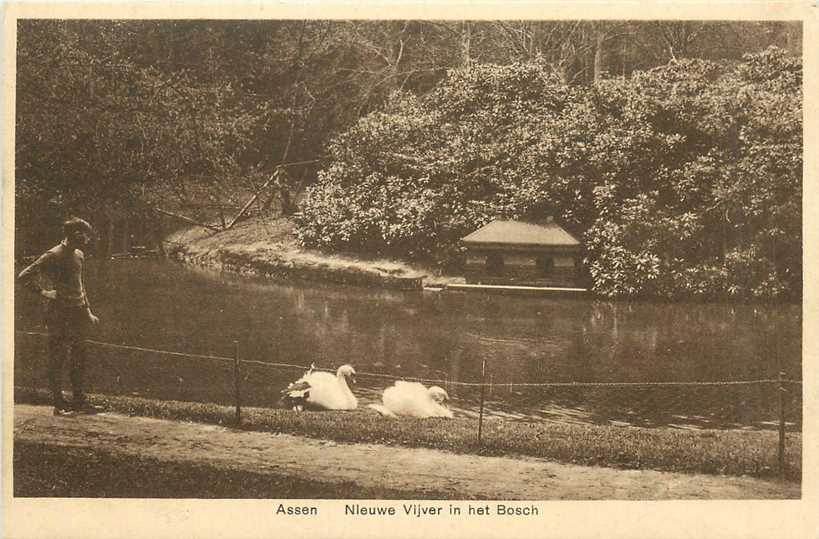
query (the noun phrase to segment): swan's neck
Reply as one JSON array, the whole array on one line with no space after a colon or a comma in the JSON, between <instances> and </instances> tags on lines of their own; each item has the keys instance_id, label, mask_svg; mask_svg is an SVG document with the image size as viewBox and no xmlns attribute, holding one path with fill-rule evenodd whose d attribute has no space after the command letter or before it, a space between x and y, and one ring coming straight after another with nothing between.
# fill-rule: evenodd
<instances>
[{"instance_id":1,"label":"swan's neck","mask_svg":"<svg viewBox=\"0 0 819 539\"><path fill-rule=\"evenodd\" d=\"M339 382L341 388L347 397L351 402L356 401L355 397L347 382L347 377L340 373L337 375Z\"/></svg>"}]
</instances>

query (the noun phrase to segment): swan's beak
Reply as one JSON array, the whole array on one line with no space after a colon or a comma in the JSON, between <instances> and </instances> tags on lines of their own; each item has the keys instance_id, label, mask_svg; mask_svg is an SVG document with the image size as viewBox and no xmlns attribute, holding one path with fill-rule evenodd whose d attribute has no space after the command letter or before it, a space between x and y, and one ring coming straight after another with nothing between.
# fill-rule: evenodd
<instances>
[{"instance_id":1,"label":"swan's beak","mask_svg":"<svg viewBox=\"0 0 819 539\"><path fill-rule=\"evenodd\" d=\"M357 382L355 376L351 376L351 382L352 384L356 384Z\"/></svg>"}]
</instances>

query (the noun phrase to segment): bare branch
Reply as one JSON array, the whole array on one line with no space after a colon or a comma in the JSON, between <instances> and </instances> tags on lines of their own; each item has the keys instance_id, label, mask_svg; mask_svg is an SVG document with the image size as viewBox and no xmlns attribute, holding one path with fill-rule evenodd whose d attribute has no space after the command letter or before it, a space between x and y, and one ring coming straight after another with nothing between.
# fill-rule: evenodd
<instances>
[{"instance_id":1,"label":"bare branch","mask_svg":"<svg viewBox=\"0 0 819 539\"><path fill-rule=\"evenodd\" d=\"M169 216L188 223L203 227L207 229L213 230L218 232L221 231L219 228L208 224L202 223L188 217L156 207L154 207L153 210L161 214Z\"/></svg>"}]
</instances>

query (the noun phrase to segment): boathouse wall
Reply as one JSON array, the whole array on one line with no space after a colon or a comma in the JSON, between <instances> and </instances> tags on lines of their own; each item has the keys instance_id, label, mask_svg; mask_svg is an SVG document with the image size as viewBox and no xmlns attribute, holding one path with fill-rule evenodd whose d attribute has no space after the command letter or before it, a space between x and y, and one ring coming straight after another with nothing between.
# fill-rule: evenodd
<instances>
[{"instance_id":1,"label":"boathouse wall","mask_svg":"<svg viewBox=\"0 0 819 539\"><path fill-rule=\"evenodd\" d=\"M470 284L517 285L562 287L577 287L580 268L579 252L568 252L564 250L543 248L535 249L514 249L497 247L495 248L468 248L464 270L465 281Z\"/></svg>"}]
</instances>

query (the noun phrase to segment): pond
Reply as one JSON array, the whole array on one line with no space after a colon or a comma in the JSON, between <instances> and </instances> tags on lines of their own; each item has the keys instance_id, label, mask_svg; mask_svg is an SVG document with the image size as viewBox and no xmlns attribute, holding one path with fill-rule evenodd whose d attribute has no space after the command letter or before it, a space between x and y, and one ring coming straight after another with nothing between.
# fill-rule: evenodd
<instances>
[{"instance_id":1,"label":"pond","mask_svg":"<svg viewBox=\"0 0 819 539\"><path fill-rule=\"evenodd\" d=\"M192 268L161 260L113 260L100 268L89 262L87 279L90 299L102 322L92 339L103 342L190 353L233 357L235 340L241 358L259 362L335 368L349 362L360 372L355 390L364 404L377 401L388 380L363 373L435 379L449 391L456 414L475 415L478 409L479 389L455 383L481 381L482 362L486 361L486 414L502 418L684 428L775 428L779 410L776 385L543 387L514 385L553 382L676 382L774 379L781 368L791 379L801 379L801 306L773 305L608 302L589 299L560 299L503 296L447 291L402 292L310 283L284 283ZM89 377L92 390L157 398L231 403L233 393L232 362L161 355L146 351L115 349L93 345ZM255 363L242 365L243 403L256 406L277 406L281 389L302 374L298 368L275 368ZM17 333L14 378L17 385L44 387L45 338ZM15 321L16 330L43 331L40 300L24 290L16 290ZM786 398L788 423L791 429L801 429L801 385L792 385Z\"/></svg>"}]
</instances>

